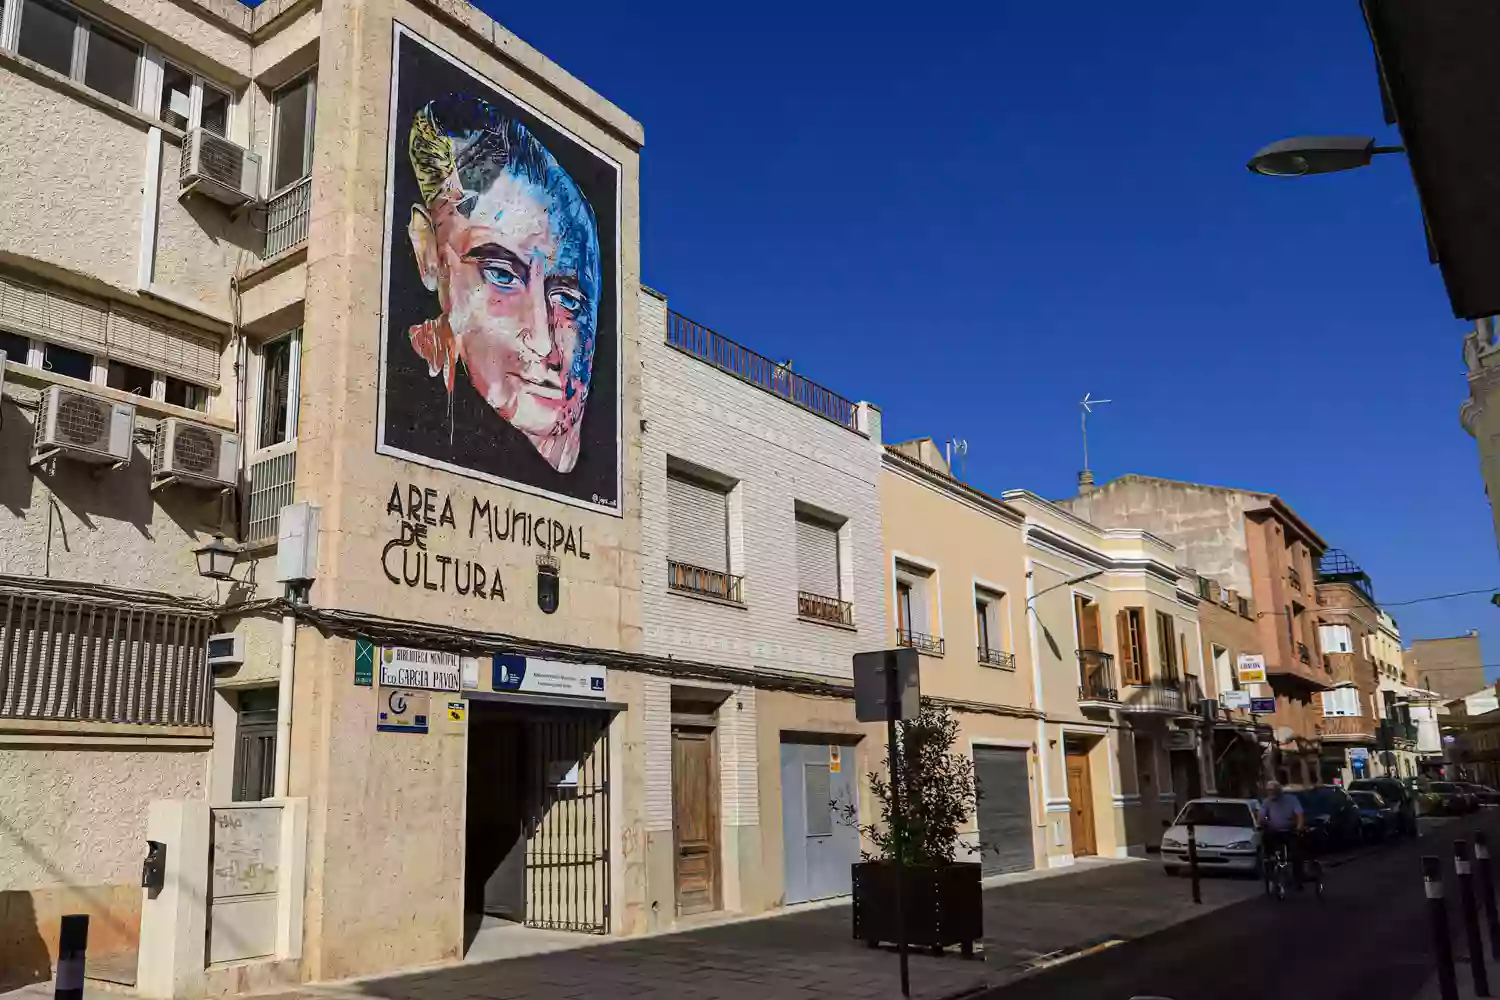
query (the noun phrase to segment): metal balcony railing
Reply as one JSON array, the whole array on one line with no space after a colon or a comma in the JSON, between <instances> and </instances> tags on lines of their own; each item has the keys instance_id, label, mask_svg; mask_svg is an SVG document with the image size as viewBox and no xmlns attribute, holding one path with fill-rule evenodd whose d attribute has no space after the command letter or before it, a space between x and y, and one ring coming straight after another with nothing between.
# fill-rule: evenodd
<instances>
[{"instance_id":1,"label":"metal balcony railing","mask_svg":"<svg viewBox=\"0 0 1500 1000\"><path fill-rule=\"evenodd\" d=\"M1319 725L1319 733L1324 739L1332 738L1344 740L1355 740L1366 739L1374 741L1376 737L1376 719L1356 716L1345 716L1343 717L1324 717Z\"/></svg>"},{"instance_id":2,"label":"metal balcony railing","mask_svg":"<svg viewBox=\"0 0 1500 1000\"><path fill-rule=\"evenodd\" d=\"M852 603L809 592L799 591L797 595L799 617L853 627Z\"/></svg>"},{"instance_id":3,"label":"metal balcony railing","mask_svg":"<svg viewBox=\"0 0 1500 1000\"><path fill-rule=\"evenodd\" d=\"M1013 653L991 647L979 646L977 650L978 662L982 665L1010 671L1015 670L1015 658Z\"/></svg>"},{"instance_id":4,"label":"metal balcony railing","mask_svg":"<svg viewBox=\"0 0 1500 1000\"><path fill-rule=\"evenodd\" d=\"M851 430L857 431L857 407L854 402L794 372L785 364L779 364L764 356L674 312L668 311L666 341L668 345L700 359L729 374Z\"/></svg>"},{"instance_id":5,"label":"metal balcony railing","mask_svg":"<svg viewBox=\"0 0 1500 1000\"><path fill-rule=\"evenodd\" d=\"M1176 680L1158 680L1141 685L1126 685L1121 693L1121 703L1127 711L1148 712L1157 712L1171 714L1185 714L1188 710L1183 690Z\"/></svg>"},{"instance_id":6,"label":"metal balcony railing","mask_svg":"<svg viewBox=\"0 0 1500 1000\"><path fill-rule=\"evenodd\" d=\"M311 177L301 180L272 197L267 204L265 249L261 257L268 259L302 244L308 239L311 203Z\"/></svg>"},{"instance_id":7,"label":"metal balcony railing","mask_svg":"<svg viewBox=\"0 0 1500 1000\"><path fill-rule=\"evenodd\" d=\"M1079 702L1101 702L1113 704L1119 702L1119 694L1114 675L1113 655L1101 651L1088 649L1077 649L1076 654L1080 663L1080 675Z\"/></svg>"},{"instance_id":8,"label":"metal balcony railing","mask_svg":"<svg viewBox=\"0 0 1500 1000\"><path fill-rule=\"evenodd\" d=\"M743 605L743 576L668 560L668 587L673 591L718 599Z\"/></svg>"},{"instance_id":9,"label":"metal balcony railing","mask_svg":"<svg viewBox=\"0 0 1500 1000\"><path fill-rule=\"evenodd\" d=\"M939 656L945 655L945 643L942 638L898 628L898 645L914 648L923 653Z\"/></svg>"}]
</instances>

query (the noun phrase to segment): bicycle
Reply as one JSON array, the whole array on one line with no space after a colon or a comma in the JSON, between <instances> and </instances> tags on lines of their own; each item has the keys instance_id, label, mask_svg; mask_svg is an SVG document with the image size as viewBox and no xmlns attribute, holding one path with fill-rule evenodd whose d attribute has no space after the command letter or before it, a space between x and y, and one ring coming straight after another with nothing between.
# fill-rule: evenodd
<instances>
[{"instance_id":1,"label":"bicycle","mask_svg":"<svg viewBox=\"0 0 1500 1000\"><path fill-rule=\"evenodd\" d=\"M1284 901L1289 890L1296 886L1296 878L1289 851L1289 840L1281 839L1263 864L1266 894L1273 896L1279 901ZM1309 857L1303 860L1303 884L1312 884L1317 899L1322 900L1324 893L1323 873L1321 864L1317 859Z\"/></svg>"}]
</instances>

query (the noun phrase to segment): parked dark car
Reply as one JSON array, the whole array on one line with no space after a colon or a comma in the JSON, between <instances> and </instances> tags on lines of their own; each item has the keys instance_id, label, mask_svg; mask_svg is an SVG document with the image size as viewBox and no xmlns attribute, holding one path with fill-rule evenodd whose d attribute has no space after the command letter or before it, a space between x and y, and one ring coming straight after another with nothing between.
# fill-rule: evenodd
<instances>
[{"instance_id":1,"label":"parked dark car","mask_svg":"<svg viewBox=\"0 0 1500 1000\"><path fill-rule=\"evenodd\" d=\"M1400 811L1396 806L1387 802L1378 792L1362 790L1350 790L1349 795L1359 809L1364 839L1373 843L1382 841L1399 833L1401 821Z\"/></svg>"},{"instance_id":2,"label":"parked dark car","mask_svg":"<svg viewBox=\"0 0 1500 1000\"><path fill-rule=\"evenodd\" d=\"M1474 811L1477 807L1478 801L1476 796L1464 789L1460 783L1445 781L1436 781L1428 784L1426 791L1439 796L1439 813L1446 815L1461 815Z\"/></svg>"},{"instance_id":3,"label":"parked dark car","mask_svg":"<svg viewBox=\"0 0 1500 1000\"><path fill-rule=\"evenodd\" d=\"M1478 806L1493 806L1500 805L1500 792L1487 786L1469 782L1458 782L1456 783L1474 798Z\"/></svg>"},{"instance_id":4,"label":"parked dark car","mask_svg":"<svg viewBox=\"0 0 1500 1000\"><path fill-rule=\"evenodd\" d=\"M1363 825L1358 806L1343 787L1328 785L1321 785L1294 792L1302 804L1306 822L1315 850L1337 850L1359 845L1363 836Z\"/></svg>"},{"instance_id":5,"label":"parked dark car","mask_svg":"<svg viewBox=\"0 0 1500 1000\"><path fill-rule=\"evenodd\" d=\"M1377 793L1387 804L1396 808L1399 815L1399 832L1414 836L1417 832L1417 792L1405 782L1393 777L1381 777L1354 780L1347 786L1351 793L1358 791Z\"/></svg>"}]
</instances>

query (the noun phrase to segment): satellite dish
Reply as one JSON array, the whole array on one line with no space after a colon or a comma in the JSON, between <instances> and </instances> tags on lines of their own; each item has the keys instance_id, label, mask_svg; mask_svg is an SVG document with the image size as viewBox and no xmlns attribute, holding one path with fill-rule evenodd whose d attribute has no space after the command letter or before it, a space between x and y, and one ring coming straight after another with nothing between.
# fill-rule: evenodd
<instances>
[{"instance_id":1,"label":"satellite dish","mask_svg":"<svg viewBox=\"0 0 1500 1000\"><path fill-rule=\"evenodd\" d=\"M1287 743L1295 737L1295 732L1291 727L1285 726L1275 728L1275 737L1279 743Z\"/></svg>"}]
</instances>

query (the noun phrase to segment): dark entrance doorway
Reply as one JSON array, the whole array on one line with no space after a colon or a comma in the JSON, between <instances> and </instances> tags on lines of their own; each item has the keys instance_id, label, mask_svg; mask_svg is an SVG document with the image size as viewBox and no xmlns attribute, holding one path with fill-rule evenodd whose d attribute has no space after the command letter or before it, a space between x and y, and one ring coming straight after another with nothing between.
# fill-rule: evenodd
<instances>
[{"instance_id":1,"label":"dark entrance doorway","mask_svg":"<svg viewBox=\"0 0 1500 1000\"><path fill-rule=\"evenodd\" d=\"M465 859L465 911L474 927L486 915L536 927L604 934L609 931L609 712L596 710L538 707L475 699L470 701Z\"/></svg>"}]
</instances>

